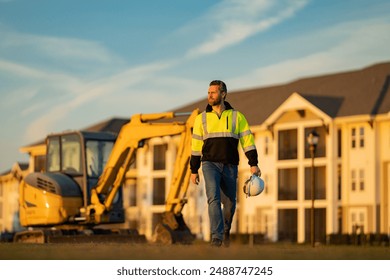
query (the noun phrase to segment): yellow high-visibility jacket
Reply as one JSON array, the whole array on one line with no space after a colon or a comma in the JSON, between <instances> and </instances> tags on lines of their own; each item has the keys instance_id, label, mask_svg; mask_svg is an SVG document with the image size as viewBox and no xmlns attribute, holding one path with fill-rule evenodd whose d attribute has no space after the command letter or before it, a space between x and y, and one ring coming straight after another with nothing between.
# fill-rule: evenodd
<instances>
[{"instance_id":1,"label":"yellow high-visibility jacket","mask_svg":"<svg viewBox=\"0 0 390 280\"><path fill-rule=\"evenodd\" d=\"M238 144L240 143L243 150L248 160L249 166L256 166L258 163L258 157L253 135L246 119L244 115L238 111L234 110L229 103L225 101L225 108L220 117L213 111L211 106L207 105L206 110L197 116L195 120L193 129L190 166L192 173L197 173L200 167L201 161L207 161L218 162L226 164L238 165L239 161Z\"/></svg>"}]
</instances>

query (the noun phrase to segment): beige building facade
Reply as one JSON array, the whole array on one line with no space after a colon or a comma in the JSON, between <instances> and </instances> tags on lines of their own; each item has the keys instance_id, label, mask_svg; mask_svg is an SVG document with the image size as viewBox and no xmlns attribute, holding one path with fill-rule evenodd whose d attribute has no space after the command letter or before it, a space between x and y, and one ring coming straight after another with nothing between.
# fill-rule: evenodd
<instances>
[{"instance_id":1,"label":"beige building facade","mask_svg":"<svg viewBox=\"0 0 390 280\"><path fill-rule=\"evenodd\" d=\"M245 198L242 191L240 199L246 202L240 204L240 232L263 232L267 238L273 241L309 242L310 238L311 182L311 160L306 137L314 128L318 133L320 138L314 163L315 173L315 190L316 241L325 243L329 234L383 233L390 234L388 205L389 197L388 167L390 146L390 113L374 117L367 115L333 118L320 110L298 93L293 93L261 126L253 128L261 157L261 167L266 185L266 190L259 197ZM245 176L240 176L241 186ZM247 171L242 167L243 174Z\"/></svg>"},{"instance_id":2,"label":"beige building facade","mask_svg":"<svg viewBox=\"0 0 390 280\"><path fill-rule=\"evenodd\" d=\"M43 169L45 162L44 158L46 150L44 144L35 144L28 147L21 148L21 152L29 154L29 163L15 163L10 170L0 175L0 233L5 232L14 232L20 230L21 228L19 221L19 185L21 180L29 173L36 171L40 171Z\"/></svg>"}]
</instances>

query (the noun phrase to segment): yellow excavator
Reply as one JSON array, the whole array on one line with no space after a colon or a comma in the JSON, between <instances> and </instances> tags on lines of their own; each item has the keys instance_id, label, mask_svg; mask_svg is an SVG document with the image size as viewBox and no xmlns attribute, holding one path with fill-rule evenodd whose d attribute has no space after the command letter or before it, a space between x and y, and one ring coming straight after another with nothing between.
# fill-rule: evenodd
<instances>
[{"instance_id":1,"label":"yellow excavator","mask_svg":"<svg viewBox=\"0 0 390 280\"><path fill-rule=\"evenodd\" d=\"M162 215L161 223L156 226L154 238L156 242L167 244L180 243L192 243L194 236L184 221L182 211L185 204L190 175L189 164L193 123L200 110L197 109L190 113L176 113L172 112L149 114L139 114L133 115L128 123L123 125L117 137L113 134L104 132L73 131L49 135L46 140L46 172L36 172L27 175L21 182L19 199L20 209L20 221L21 225L30 229L14 234L14 242L32 242L36 243L55 242L55 240L84 239L101 236L105 234L113 235L117 238L130 235L134 240L145 240L138 235L138 230L102 230L99 225L123 223L125 220L122 189L126 173L130 166L134 162L137 149L142 148L147 140L154 137L181 135L173 174L169 191L165 205L165 211ZM186 121L166 121L174 118L179 119L187 116Z\"/></svg>"}]
</instances>

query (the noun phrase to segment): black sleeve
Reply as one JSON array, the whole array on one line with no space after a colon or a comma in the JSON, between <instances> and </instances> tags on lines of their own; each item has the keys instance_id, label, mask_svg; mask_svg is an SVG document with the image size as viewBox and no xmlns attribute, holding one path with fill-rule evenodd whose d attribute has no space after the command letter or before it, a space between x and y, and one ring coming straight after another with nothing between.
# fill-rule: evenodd
<instances>
[{"instance_id":1,"label":"black sleeve","mask_svg":"<svg viewBox=\"0 0 390 280\"><path fill-rule=\"evenodd\" d=\"M248 164L251 166L257 166L258 164L258 156L257 151L256 149L252 149L254 150L247 151L245 154L248 159Z\"/></svg>"},{"instance_id":2,"label":"black sleeve","mask_svg":"<svg viewBox=\"0 0 390 280\"><path fill-rule=\"evenodd\" d=\"M192 155L190 159L190 165L191 173L193 174L197 174L201 164L201 156L194 156Z\"/></svg>"}]
</instances>

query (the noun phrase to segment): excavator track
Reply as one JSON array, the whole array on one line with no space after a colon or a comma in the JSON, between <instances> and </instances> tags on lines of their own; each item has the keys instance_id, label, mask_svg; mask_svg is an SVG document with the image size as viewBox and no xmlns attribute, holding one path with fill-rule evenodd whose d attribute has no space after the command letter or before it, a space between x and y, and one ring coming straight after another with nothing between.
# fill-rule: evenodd
<instances>
[{"instance_id":1,"label":"excavator track","mask_svg":"<svg viewBox=\"0 0 390 280\"><path fill-rule=\"evenodd\" d=\"M36 229L32 230L28 230L19 232L14 235L13 242L20 243L41 243L39 244L48 243L105 243L109 242L120 243L146 243L146 239L144 235L140 235L137 230L116 230L106 229L84 230L68 230L58 229L54 230L50 229Z\"/></svg>"},{"instance_id":2,"label":"excavator track","mask_svg":"<svg viewBox=\"0 0 390 280\"><path fill-rule=\"evenodd\" d=\"M15 233L14 238L13 236L13 241L17 243L45 243L45 235L43 231L41 230L29 230L27 231L23 231Z\"/></svg>"}]
</instances>

